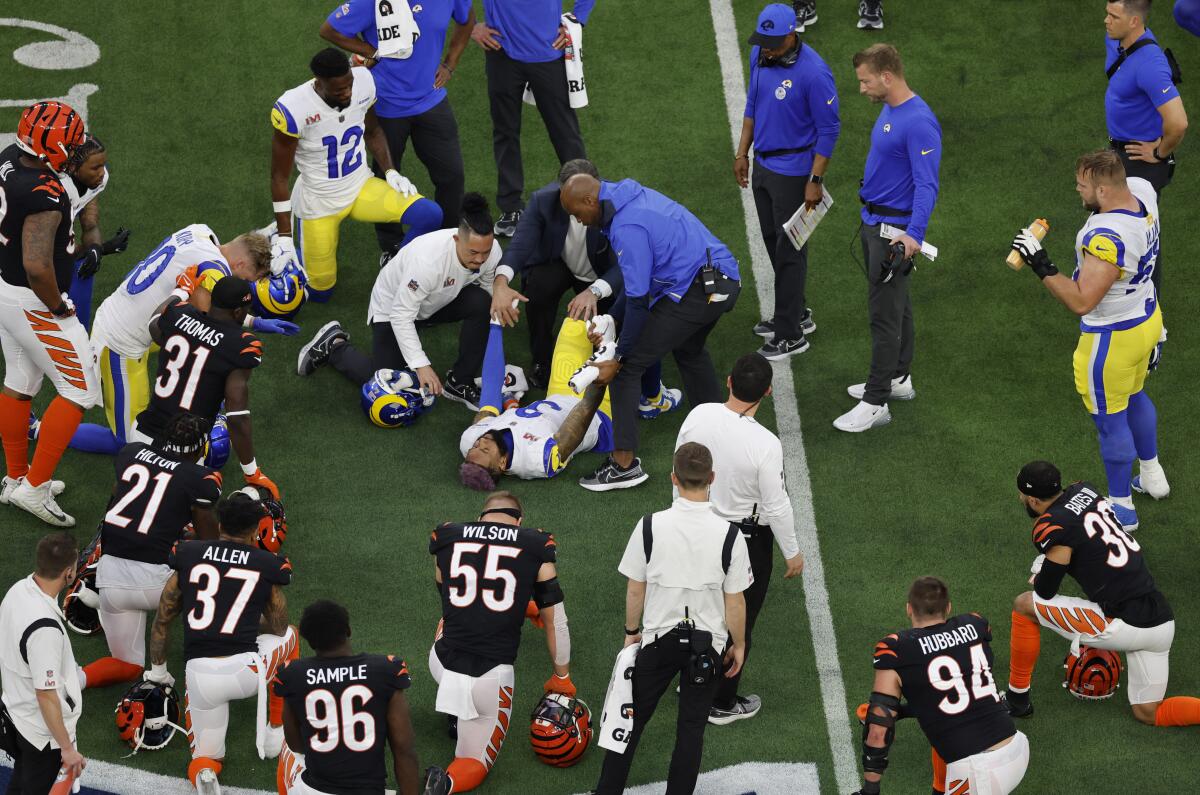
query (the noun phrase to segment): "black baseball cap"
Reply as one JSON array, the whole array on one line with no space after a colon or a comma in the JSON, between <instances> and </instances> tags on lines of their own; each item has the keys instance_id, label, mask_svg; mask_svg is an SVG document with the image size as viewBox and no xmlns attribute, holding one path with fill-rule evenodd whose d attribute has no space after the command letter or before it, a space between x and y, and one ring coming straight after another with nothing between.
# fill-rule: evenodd
<instances>
[{"instance_id":1,"label":"black baseball cap","mask_svg":"<svg viewBox=\"0 0 1200 795\"><path fill-rule=\"evenodd\" d=\"M1056 495L1062 491L1061 482L1061 473L1055 465L1047 461L1038 460L1026 464L1019 472L1017 478L1017 486L1020 493L1039 499L1047 499Z\"/></svg>"},{"instance_id":2,"label":"black baseball cap","mask_svg":"<svg viewBox=\"0 0 1200 795\"><path fill-rule=\"evenodd\" d=\"M224 276L214 286L212 292L212 305L219 308L230 310L249 306L251 302L251 285L247 281L235 276Z\"/></svg>"}]
</instances>

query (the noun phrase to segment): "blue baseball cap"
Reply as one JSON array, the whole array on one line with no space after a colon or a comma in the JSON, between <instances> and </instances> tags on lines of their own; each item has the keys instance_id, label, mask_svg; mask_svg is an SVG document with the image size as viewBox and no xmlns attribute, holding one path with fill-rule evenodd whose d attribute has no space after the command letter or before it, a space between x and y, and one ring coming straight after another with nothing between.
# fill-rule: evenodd
<instances>
[{"instance_id":1,"label":"blue baseball cap","mask_svg":"<svg viewBox=\"0 0 1200 795\"><path fill-rule=\"evenodd\" d=\"M795 31L796 14L792 6L779 3L773 3L766 6L759 15L755 31L749 38L749 43L768 49L774 49L782 45L787 35Z\"/></svg>"}]
</instances>

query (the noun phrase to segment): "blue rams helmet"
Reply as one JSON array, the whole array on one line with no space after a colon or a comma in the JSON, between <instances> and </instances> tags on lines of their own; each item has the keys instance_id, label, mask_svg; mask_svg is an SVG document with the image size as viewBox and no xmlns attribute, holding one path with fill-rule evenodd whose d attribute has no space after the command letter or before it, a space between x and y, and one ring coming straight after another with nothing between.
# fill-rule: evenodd
<instances>
[{"instance_id":1,"label":"blue rams helmet","mask_svg":"<svg viewBox=\"0 0 1200 795\"><path fill-rule=\"evenodd\" d=\"M434 404L434 396L425 394L420 387L416 374L410 370L380 369L374 377L362 386L362 409L372 423L385 428L403 427L411 424Z\"/></svg>"},{"instance_id":2,"label":"blue rams helmet","mask_svg":"<svg viewBox=\"0 0 1200 795\"><path fill-rule=\"evenodd\" d=\"M250 314L259 317L290 319L296 315L307 299L307 278L302 268L292 260L277 274L272 274L255 281L252 296L252 306Z\"/></svg>"},{"instance_id":3,"label":"blue rams helmet","mask_svg":"<svg viewBox=\"0 0 1200 795\"><path fill-rule=\"evenodd\" d=\"M222 469L230 457L231 443L225 414L217 414L213 426L210 432L206 448L206 452L203 462L204 466L217 470Z\"/></svg>"}]
</instances>

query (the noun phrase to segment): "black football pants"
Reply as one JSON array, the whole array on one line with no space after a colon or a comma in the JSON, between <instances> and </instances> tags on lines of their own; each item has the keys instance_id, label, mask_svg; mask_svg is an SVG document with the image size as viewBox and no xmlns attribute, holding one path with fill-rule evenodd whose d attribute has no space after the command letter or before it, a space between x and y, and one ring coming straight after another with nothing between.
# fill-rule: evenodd
<instances>
[{"instance_id":1,"label":"black football pants","mask_svg":"<svg viewBox=\"0 0 1200 795\"><path fill-rule=\"evenodd\" d=\"M749 535L743 534L746 539L753 580L752 585L743 592L746 607L745 628L745 657L742 669L733 677L722 677L714 701L715 707L728 710L734 706L738 692L738 685L748 663L752 644L752 634L756 620L764 604L773 570L774 538L769 526L757 526Z\"/></svg>"},{"instance_id":2,"label":"black football pants","mask_svg":"<svg viewBox=\"0 0 1200 795\"><path fill-rule=\"evenodd\" d=\"M1162 212L1161 208L1162 192L1171 182L1175 170L1176 162L1174 154L1170 155L1166 161L1152 163L1136 160L1132 160L1122 147L1114 147L1123 163L1125 168L1127 177L1139 177L1147 180L1153 187L1160 204L1160 217ZM1157 292L1161 297L1161 278L1163 263L1161 237L1160 246L1156 265L1151 278Z\"/></svg>"},{"instance_id":3,"label":"black football pants","mask_svg":"<svg viewBox=\"0 0 1200 795\"><path fill-rule=\"evenodd\" d=\"M885 284L880 283L890 242L879 236L880 225L864 225L860 225L860 237L867 266L869 319L872 344L871 362L863 400L877 407L886 404L890 395L892 379L909 374L914 352L914 329L912 305L909 290L909 276L898 272Z\"/></svg>"},{"instance_id":4,"label":"black football pants","mask_svg":"<svg viewBox=\"0 0 1200 795\"><path fill-rule=\"evenodd\" d=\"M788 176L771 171L756 161L752 173L752 190L762 237L774 271L774 312L775 340L804 338L800 326L800 320L807 306L805 293L808 251L807 244L797 251L781 228L803 203L808 176Z\"/></svg>"},{"instance_id":5,"label":"black football pants","mask_svg":"<svg viewBox=\"0 0 1200 795\"><path fill-rule=\"evenodd\" d=\"M6 795L43 795L48 792L54 783L61 767L61 750L52 748L48 742L44 748L38 748L30 743L13 726L16 745L15 762Z\"/></svg>"}]
</instances>

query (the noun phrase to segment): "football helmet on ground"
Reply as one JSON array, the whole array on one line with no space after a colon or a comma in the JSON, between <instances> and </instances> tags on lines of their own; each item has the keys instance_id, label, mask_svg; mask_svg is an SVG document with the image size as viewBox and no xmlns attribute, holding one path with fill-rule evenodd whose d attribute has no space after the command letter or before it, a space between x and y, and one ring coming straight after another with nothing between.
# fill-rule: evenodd
<instances>
[{"instance_id":1,"label":"football helmet on ground","mask_svg":"<svg viewBox=\"0 0 1200 795\"><path fill-rule=\"evenodd\" d=\"M363 385L361 406L364 412L375 425L386 428L404 427L410 425L434 404L435 398L421 389L417 375L410 370L381 369L377 371L374 377Z\"/></svg>"},{"instance_id":2,"label":"football helmet on ground","mask_svg":"<svg viewBox=\"0 0 1200 795\"><path fill-rule=\"evenodd\" d=\"M1123 666L1119 655L1114 651L1081 645L1078 656L1069 652L1064 662L1065 674L1064 685L1074 697L1084 700L1102 700L1110 698L1119 686L1120 673Z\"/></svg>"},{"instance_id":3,"label":"football helmet on ground","mask_svg":"<svg viewBox=\"0 0 1200 795\"><path fill-rule=\"evenodd\" d=\"M568 767L577 763L585 753L593 734L590 709L582 700L557 693L545 693L533 712L530 734L531 745L539 760L548 765L558 767Z\"/></svg>"},{"instance_id":4,"label":"football helmet on ground","mask_svg":"<svg viewBox=\"0 0 1200 795\"><path fill-rule=\"evenodd\" d=\"M135 753L142 749L157 750L166 746L177 731L186 731L179 726L180 711L178 698L172 686L148 681L142 681L132 685L119 702L115 711L115 721L119 737L131 747Z\"/></svg>"},{"instance_id":5,"label":"football helmet on ground","mask_svg":"<svg viewBox=\"0 0 1200 795\"><path fill-rule=\"evenodd\" d=\"M99 596L95 583L97 565L102 553L99 532L91 542L81 553L78 560L76 577L63 594L62 609L67 625L76 632L82 635L93 635L101 631L98 611Z\"/></svg>"}]
</instances>

